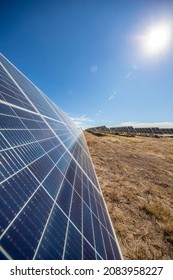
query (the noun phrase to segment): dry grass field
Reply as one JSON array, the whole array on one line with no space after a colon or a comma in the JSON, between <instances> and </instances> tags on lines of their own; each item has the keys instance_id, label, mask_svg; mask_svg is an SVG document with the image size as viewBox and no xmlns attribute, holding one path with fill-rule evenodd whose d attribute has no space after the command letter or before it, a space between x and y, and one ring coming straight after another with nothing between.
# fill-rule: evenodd
<instances>
[{"instance_id":1,"label":"dry grass field","mask_svg":"<svg viewBox=\"0 0 173 280\"><path fill-rule=\"evenodd\" d=\"M114 135L105 135L101 137L85 132L86 139L95 168L102 191L117 235L124 259L173 259L173 139L169 138L133 137L129 137Z\"/></svg>"}]
</instances>

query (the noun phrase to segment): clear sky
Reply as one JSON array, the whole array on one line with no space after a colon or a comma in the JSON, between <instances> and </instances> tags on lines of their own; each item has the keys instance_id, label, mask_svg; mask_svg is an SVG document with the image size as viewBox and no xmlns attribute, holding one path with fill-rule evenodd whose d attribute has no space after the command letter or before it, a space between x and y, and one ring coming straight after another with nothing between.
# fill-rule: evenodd
<instances>
[{"instance_id":1,"label":"clear sky","mask_svg":"<svg viewBox=\"0 0 173 280\"><path fill-rule=\"evenodd\" d=\"M161 22L168 23L173 31L173 0L67 0L53 0L7 1L1 1L0 16L0 51L53 101L83 127L90 127L100 125L112 126L134 124L139 125L151 123L161 126L173 126L173 34L168 47L158 55L149 55L144 52L144 35L150 27Z\"/></svg>"}]
</instances>

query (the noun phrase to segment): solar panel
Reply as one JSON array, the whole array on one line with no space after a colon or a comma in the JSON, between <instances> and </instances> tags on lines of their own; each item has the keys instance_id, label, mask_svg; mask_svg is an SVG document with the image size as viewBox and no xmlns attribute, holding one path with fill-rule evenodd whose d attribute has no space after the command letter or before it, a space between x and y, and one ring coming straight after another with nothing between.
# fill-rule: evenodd
<instances>
[{"instance_id":1,"label":"solar panel","mask_svg":"<svg viewBox=\"0 0 173 280\"><path fill-rule=\"evenodd\" d=\"M163 134L173 134L173 128L162 128L160 129Z\"/></svg>"},{"instance_id":2,"label":"solar panel","mask_svg":"<svg viewBox=\"0 0 173 280\"><path fill-rule=\"evenodd\" d=\"M83 133L70 119L30 81L2 55L0 55L0 154L1 158L0 191L0 259L97 259L122 259L120 250L93 166Z\"/></svg>"}]
</instances>

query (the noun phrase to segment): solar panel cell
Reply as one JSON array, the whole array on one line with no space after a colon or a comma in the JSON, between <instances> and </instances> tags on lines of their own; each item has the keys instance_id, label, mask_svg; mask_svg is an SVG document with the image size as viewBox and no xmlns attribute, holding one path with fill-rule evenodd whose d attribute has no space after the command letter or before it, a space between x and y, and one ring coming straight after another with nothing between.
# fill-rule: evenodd
<instances>
[{"instance_id":1,"label":"solar panel cell","mask_svg":"<svg viewBox=\"0 0 173 280\"><path fill-rule=\"evenodd\" d=\"M67 216L69 216L70 206L72 198L72 190L73 192L71 184L65 179L64 180L60 189L60 191L56 201L59 206Z\"/></svg>"},{"instance_id":2,"label":"solar panel cell","mask_svg":"<svg viewBox=\"0 0 173 280\"><path fill-rule=\"evenodd\" d=\"M86 240L83 240L83 259L86 260L91 260L96 259L96 253L95 251L89 244Z\"/></svg>"},{"instance_id":3,"label":"solar panel cell","mask_svg":"<svg viewBox=\"0 0 173 280\"><path fill-rule=\"evenodd\" d=\"M84 204L83 205L83 233L84 237L88 240L93 247L94 247L93 229L92 227L91 212L88 207Z\"/></svg>"},{"instance_id":4,"label":"solar panel cell","mask_svg":"<svg viewBox=\"0 0 173 280\"><path fill-rule=\"evenodd\" d=\"M82 236L77 229L73 226L71 222L69 224L66 243L65 250L65 254L63 258L67 260L81 260L82 258Z\"/></svg>"},{"instance_id":5,"label":"solar panel cell","mask_svg":"<svg viewBox=\"0 0 173 280\"><path fill-rule=\"evenodd\" d=\"M34 259L46 259L51 260L53 259L58 260L62 259L63 255L63 251L66 233L66 229L68 220L67 218L57 206L55 205L44 233L40 241L40 245L35 253Z\"/></svg>"}]
</instances>

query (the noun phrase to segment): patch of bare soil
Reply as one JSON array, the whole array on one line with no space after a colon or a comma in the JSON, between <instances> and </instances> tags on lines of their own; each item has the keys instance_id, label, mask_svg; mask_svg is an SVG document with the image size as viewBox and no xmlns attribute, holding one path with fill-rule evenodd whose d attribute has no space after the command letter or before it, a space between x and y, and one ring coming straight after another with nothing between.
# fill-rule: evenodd
<instances>
[{"instance_id":1,"label":"patch of bare soil","mask_svg":"<svg viewBox=\"0 0 173 280\"><path fill-rule=\"evenodd\" d=\"M173 139L165 138L129 137L114 135L109 135L102 137L95 136L90 133L85 132L86 139L99 181L117 236L124 259L173 259Z\"/></svg>"}]
</instances>

